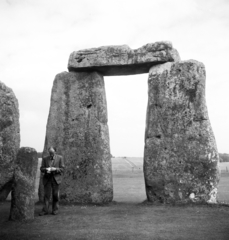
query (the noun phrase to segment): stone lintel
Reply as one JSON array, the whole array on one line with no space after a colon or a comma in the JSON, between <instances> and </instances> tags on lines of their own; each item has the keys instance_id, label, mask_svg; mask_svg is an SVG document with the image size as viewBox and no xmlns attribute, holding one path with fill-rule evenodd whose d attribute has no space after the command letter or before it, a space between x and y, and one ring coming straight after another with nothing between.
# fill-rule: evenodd
<instances>
[{"instance_id":1,"label":"stone lintel","mask_svg":"<svg viewBox=\"0 0 229 240\"><path fill-rule=\"evenodd\" d=\"M179 53L173 48L171 42L157 42L147 44L140 48L132 50L128 45L114 46L103 46L98 48L94 48L77 51L75 51L71 54L69 58L68 67L69 71L76 72L91 72L95 71L99 72L104 76L130 75L148 73L150 68L155 65L170 62L180 61Z\"/></svg>"}]
</instances>

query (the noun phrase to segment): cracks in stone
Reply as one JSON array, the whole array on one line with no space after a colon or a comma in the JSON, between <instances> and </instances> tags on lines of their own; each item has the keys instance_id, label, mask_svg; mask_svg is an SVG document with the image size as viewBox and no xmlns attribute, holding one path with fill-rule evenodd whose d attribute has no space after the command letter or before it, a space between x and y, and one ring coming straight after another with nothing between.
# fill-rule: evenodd
<instances>
[{"instance_id":1,"label":"cracks in stone","mask_svg":"<svg viewBox=\"0 0 229 240\"><path fill-rule=\"evenodd\" d=\"M162 135L160 134L156 134L158 135L155 135L151 137L147 136L145 139L145 142L148 140L155 138L158 139L162 139ZM167 148L164 149L167 150Z\"/></svg>"},{"instance_id":2,"label":"cracks in stone","mask_svg":"<svg viewBox=\"0 0 229 240\"><path fill-rule=\"evenodd\" d=\"M79 63L82 62L83 58L79 58L77 59L76 57L76 61Z\"/></svg>"},{"instance_id":3,"label":"cracks in stone","mask_svg":"<svg viewBox=\"0 0 229 240\"><path fill-rule=\"evenodd\" d=\"M175 70L178 72L179 74L182 70L179 68Z\"/></svg>"},{"instance_id":4,"label":"cracks in stone","mask_svg":"<svg viewBox=\"0 0 229 240\"><path fill-rule=\"evenodd\" d=\"M161 139L161 135L156 135L155 138L160 139Z\"/></svg>"},{"instance_id":5,"label":"cracks in stone","mask_svg":"<svg viewBox=\"0 0 229 240\"><path fill-rule=\"evenodd\" d=\"M155 104L156 109L158 106L158 108L162 108L162 106L160 104L156 103Z\"/></svg>"},{"instance_id":6,"label":"cracks in stone","mask_svg":"<svg viewBox=\"0 0 229 240\"><path fill-rule=\"evenodd\" d=\"M196 98L197 90L198 86L198 82L195 82L194 84L194 88L190 89L186 89L186 93L189 97L189 101L193 103Z\"/></svg>"},{"instance_id":7,"label":"cracks in stone","mask_svg":"<svg viewBox=\"0 0 229 240\"><path fill-rule=\"evenodd\" d=\"M70 132L69 125L68 121L70 113L70 92L71 86L70 82L65 82L64 87L65 104L64 115L65 123L63 129L64 137L63 142L63 144L65 147L69 138Z\"/></svg>"},{"instance_id":8,"label":"cracks in stone","mask_svg":"<svg viewBox=\"0 0 229 240\"><path fill-rule=\"evenodd\" d=\"M87 109L91 108L92 106L91 102L90 104L87 105Z\"/></svg>"},{"instance_id":9,"label":"cracks in stone","mask_svg":"<svg viewBox=\"0 0 229 240\"><path fill-rule=\"evenodd\" d=\"M209 120L207 118L201 117L197 118L199 117L194 117L193 120L195 122L199 122Z\"/></svg>"}]
</instances>

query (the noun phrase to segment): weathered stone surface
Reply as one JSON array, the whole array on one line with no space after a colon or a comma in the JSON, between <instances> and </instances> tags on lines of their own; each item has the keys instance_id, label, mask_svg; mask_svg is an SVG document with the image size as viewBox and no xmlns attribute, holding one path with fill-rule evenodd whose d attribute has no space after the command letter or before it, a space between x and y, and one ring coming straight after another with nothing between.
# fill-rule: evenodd
<instances>
[{"instance_id":1,"label":"weathered stone surface","mask_svg":"<svg viewBox=\"0 0 229 240\"><path fill-rule=\"evenodd\" d=\"M19 115L18 102L12 90L5 85L4 83L0 82L0 201L6 199L12 187L12 181L17 153L20 145L20 136L19 119Z\"/></svg>"},{"instance_id":2,"label":"weathered stone surface","mask_svg":"<svg viewBox=\"0 0 229 240\"><path fill-rule=\"evenodd\" d=\"M117 46L103 46L103 47L87 49L78 51L71 54L69 59L68 66L69 71L84 72L93 71L97 71L103 74L103 76L122 75L148 73L150 69L153 65L168 62L179 61L180 59L178 52L172 46L171 42L158 42L154 43L149 43L138 49L132 50L129 46L125 45Z\"/></svg>"},{"instance_id":3,"label":"weathered stone surface","mask_svg":"<svg viewBox=\"0 0 229 240\"><path fill-rule=\"evenodd\" d=\"M149 87L149 94L147 114L147 123L145 135L144 169L146 186L147 197L149 201L171 202L188 201L216 202L217 185L219 178L218 161L219 159L214 136L210 124L205 101L205 69L203 64L192 60L172 63L167 63L152 67L150 70L148 83Z\"/></svg>"},{"instance_id":4,"label":"weathered stone surface","mask_svg":"<svg viewBox=\"0 0 229 240\"><path fill-rule=\"evenodd\" d=\"M47 150L50 145L57 147L57 153L63 156L66 168L65 169L63 181L60 188L60 196L63 201L73 202L98 203L112 201L113 196L112 175L111 160L109 142L109 135L107 121L107 111L106 100L103 76L96 72L88 73L82 73L64 72L57 75L55 79L52 91L51 103L46 132L46 138L44 150L44 155L48 154Z\"/></svg>"},{"instance_id":5,"label":"weathered stone surface","mask_svg":"<svg viewBox=\"0 0 229 240\"><path fill-rule=\"evenodd\" d=\"M38 202L42 203L44 200L44 193L43 178L43 174L44 173L40 172L39 184L38 191L38 200L39 198Z\"/></svg>"},{"instance_id":6,"label":"weathered stone surface","mask_svg":"<svg viewBox=\"0 0 229 240\"><path fill-rule=\"evenodd\" d=\"M38 163L38 158L36 150L32 148L24 147L19 149L17 157L16 167L15 169L13 186L12 191L11 207L10 214L10 220L26 220L34 218L34 203L35 185L36 175Z\"/></svg>"}]
</instances>

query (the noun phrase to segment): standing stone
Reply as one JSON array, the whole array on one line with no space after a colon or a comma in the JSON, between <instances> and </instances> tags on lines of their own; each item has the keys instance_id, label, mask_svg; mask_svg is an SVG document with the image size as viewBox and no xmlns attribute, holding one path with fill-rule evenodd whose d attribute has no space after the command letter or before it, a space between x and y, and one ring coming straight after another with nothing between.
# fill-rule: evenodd
<instances>
[{"instance_id":1,"label":"standing stone","mask_svg":"<svg viewBox=\"0 0 229 240\"><path fill-rule=\"evenodd\" d=\"M15 164L16 158L20 143L19 115L18 102L12 90L5 85L4 83L0 82L0 202L6 199L12 187L12 182Z\"/></svg>"},{"instance_id":2,"label":"standing stone","mask_svg":"<svg viewBox=\"0 0 229 240\"><path fill-rule=\"evenodd\" d=\"M170 202L188 201L205 202L215 202L219 177L219 172L218 168L219 158L215 140L210 123L205 102L205 69L203 64L194 60L171 63L166 63L161 65L155 66L150 69L148 83L149 87L147 117L145 137L144 169L147 197L149 201Z\"/></svg>"},{"instance_id":3,"label":"standing stone","mask_svg":"<svg viewBox=\"0 0 229 240\"><path fill-rule=\"evenodd\" d=\"M88 73L63 72L57 75L55 79L52 91L51 102L46 132L46 140L43 155L48 155L48 146L55 146L57 149L57 153L63 156L66 168L65 169L63 181L60 186L60 197L63 201L85 203L99 203L112 201L113 193L111 159L109 141L109 134L107 122L107 108L103 76L96 72Z\"/></svg>"},{"instance_id":4,"label":"standing stone","mask_svg":"<svg viewBox=\"0 0 229 240\"><path fill-rule=\"evenodd\" d=\"M34 203L35 185L37 168L38 162L38 158L36 150L32 148L24 147L20 148L17 156L17 165L15 169L14 178L14 182L12 190L11 208L10 215L10 220L26 220L34 218Z\"/></svg>"}]
</instances>

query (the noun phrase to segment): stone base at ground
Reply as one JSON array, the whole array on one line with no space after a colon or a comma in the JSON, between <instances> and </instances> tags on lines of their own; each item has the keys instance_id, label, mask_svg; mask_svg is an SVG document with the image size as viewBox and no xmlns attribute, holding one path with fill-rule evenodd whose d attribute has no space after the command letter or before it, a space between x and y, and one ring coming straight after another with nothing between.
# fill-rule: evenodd
<instances>
[{"instance_id":1,"label":"stone base at ground","mask_svg":"<svg viewBox=\"0 0 229 240\"><path fill-rule=\"evenodd\" d=\"M10 192L12 187L12 181L15 165L16 157L20 144L20 136L19 119L19 115L18 102L12 90L0 81L0 201L5 200Z\"/></svg>"},{"instance_id":2,"label":"stone base at ground","mask_svg":"<svg viewBox=\"0 0 229 240\"><path fill-rule=\"evenodd\" d=\"M17 156L17 165L15 171L12 192L11 207L9 220L26 220L34 218L34 203L35 185L36 175L38 163L38 158L36 150L32 148L24 147L20 148Z\"/></svg>"},{"instance_id":3,"label":"stone base at ground","mask_svg":"<svg viewBox=\"0 0 229 240\"><path fill-rule=\"evenodd\" d=\"M149 94L145 138L144 169L147 197L150 202L177 202L181 201L210 202L216 202L217 185L219 178L218 162L219 158L215 140L210 123L205 102L205 69L203 64L192 60L173 63L167 63L152 67L150 70L148 83L149 87Z\"/></svg>"},{"instance_id":4,"label":"stone base at ground","mask_svg":"<svg viewBox=\"0 0 229 240\"><path fill-rule=\"evenodd\" d=\"M62 201L84 203L99 203L112 201L113 197L112 175L111 160L109 141L109 134L107 122L107 110L106 99L103 76L96 72L90 73L82 73L64 72L57 75L55 79L52 91L51 103L46 132L46 138L44 151L44 155L48 154L47 150L49 146L53 146L57 148L57 154L63 155L66 167L64 174L63 181L60 186L60 196ZM39 191L40 196L42 199L43 193ZM39 188L42 192L42 187Z\"/></svg>"}]
</instances>

